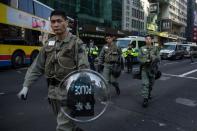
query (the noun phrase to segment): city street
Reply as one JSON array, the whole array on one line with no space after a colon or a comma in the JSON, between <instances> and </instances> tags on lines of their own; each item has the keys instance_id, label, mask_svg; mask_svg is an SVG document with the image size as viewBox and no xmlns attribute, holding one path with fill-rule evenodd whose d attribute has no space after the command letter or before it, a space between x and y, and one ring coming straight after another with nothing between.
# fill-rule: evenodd
<instances>
[{"instance_id":1,"label":"city street","mask_svg":"<svg viewBox=\"0 0 197 131\"><path fill-rule=\"evenodd\" d=\"M149 104L148 108L142 108L142 98L140 95L141 81L133 79L131 74L123 73L119 79L121 92L120 96L117 96L113 87L111 90L111 102L105 113L98 119L92 122L83 124L77 122L77 124L86 131L197 131L197 83L197 62L190 63L190 59L185 59L181 60L171 61L165 60L161 62L160 67L163 75L160 79L156 81L153 91L153 98ZM21 88L25 76L26 68L16 69L1 69L0 72L0 131L55 131L56 124L56 120L47 99L47 88L44 76L36 82L30 90L26 101L19 100L16 95Z\"/></svg>"}]
</instances>

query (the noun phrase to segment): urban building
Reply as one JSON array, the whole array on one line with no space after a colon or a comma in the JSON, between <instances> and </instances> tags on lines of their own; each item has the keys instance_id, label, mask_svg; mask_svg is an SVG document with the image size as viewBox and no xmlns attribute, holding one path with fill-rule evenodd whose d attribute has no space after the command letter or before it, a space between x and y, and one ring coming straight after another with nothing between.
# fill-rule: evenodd
<instances>
[{"instance_id":1,"label":"urban building","mask_svg":"<svg viewBox=\"0 0 197 131\"><path fill-rule=\"evenodd\" d=\"M83 41L87 42L90 40L88 39L93 39L97 41L96 43L101 43L105 42L100 39L103 39L106 33L109 34L120 35L124 35L124 34L121 30L122 9L122 0L38 0L41 2L53 8L53 9L64 10L68 16L78 21L79 36L83 39Z\"/></svg>"},{"instance_id":2,"label":"urban building","mask_svg":"<svg viewBox=\"0 0 197 131\"><path fill-rule=\"evenodd\" d=\"M147 18L148 14L149 4L148 0L123 0L123 4L122 21L122 29L125 30L131 31L133 33L130 35L142 35L146 34L146 26Z\"/></svg>"},{"instance_id":3,"label":"urban building","mask_svg":"<svg viewBox=\"0 0 197 131\"><path fill-rule=\"evenodd\" d=\"M149 10L152 11L154 11L156 4L158 7L157 6L158 11L156 13L152 13L150 12L150 16L156 16L155 24L157 24L158 28L157 32L158 30L159 41L162 43L168 41L185 41L186 39L185 34L187 23L187 0L149 0L150 4L150 8L154 10ZM155 15L152 15L153 14Z\"/></svg>"},{"instance_id":4,"label":"urban building","mask_svg":"<svg viewBox=\"0 0 197 131\"><path fill-rule=\"evenodd\" d=\"M192 42L197 42L197 5L196 0L189 0L188 2L187 15L188 13L187 18L187 22L186 35L187 41Z\"/></svg>"}]
</instances>

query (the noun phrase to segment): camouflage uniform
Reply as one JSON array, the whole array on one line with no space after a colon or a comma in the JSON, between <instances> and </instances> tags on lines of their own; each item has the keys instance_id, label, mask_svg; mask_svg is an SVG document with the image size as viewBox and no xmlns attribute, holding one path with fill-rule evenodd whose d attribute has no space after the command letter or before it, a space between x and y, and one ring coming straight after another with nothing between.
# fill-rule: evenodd
<instances>
[{"instance_id":1,"label":"camouflage uniform","mask_svg":"<svg viewBox=\"0 0 197 131\"><path fill-rule=\"evenodd\" d=\"M139 54L139 58L141 65L141 70L142 84L142 88L141 92L143 97L148 99L149 95L150 96L152 88L154 84L155 79L155 75L153 71L152 72L151 62L155 61L157 58L157 60L160 59L159 52L157 47L153 46L147 47L149 46L144 46L140 48Z\"/></svg>"},{"instance_id":2,"label":"camouflage uniform","mask_svg":"<svg viewBox=\"0 0 197 131\"><path fill-rule=\"evenodd\" d=\"M28 70L26 74L25 79L23 86L26 87L30 87L41 75L45 74L48 81L48 97L54 113L57 117L57 126L56 130L59 131L72 131L75 127L73 123L67 118L63 114L60 110L60 107L66 105L62 105L63 101L66 100L66 89L60 89L59 85L61 80L71 72L77 69L78 68L85 68L89 67L88 62L87 56L84 49L82 45L82 41L76 37L69 33L67 37L62 41L57 40L56 36L46 41L46 43L41 49L37 57L34 61L30 68ZM66 107L65 110L67 110Z\"/></svg>"},{"instance_id":3,"label":"camouflage uniform","mask_svg":"<svg viewBox=\"0 0 197 131\"><path fill-rule=\"evenodd\" d=\"M111 46L105 45L104 46L101 51L99 57L99 65L104 65L103 74L103 76L108 83L113 85L115 87L117 94L120 94L119 85L117 81L117 78L114 77L111 72L113 63L116 62L118 62L118 60L121 55L121 50L114 44L116 43L112 43L112 45Z\"/></svg>"}]
</instances>

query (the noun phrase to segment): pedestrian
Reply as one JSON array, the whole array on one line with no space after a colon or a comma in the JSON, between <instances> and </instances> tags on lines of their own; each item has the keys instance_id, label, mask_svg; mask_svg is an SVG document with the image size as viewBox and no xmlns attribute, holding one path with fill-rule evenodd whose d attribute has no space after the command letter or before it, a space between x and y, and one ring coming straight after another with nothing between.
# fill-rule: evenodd
<instances>
[{"instance_id":1,"label":"pedestrian","mask_svg":"<svg viewBox=\"0 0 197 131\"><path fill-rule=\"evenodd\" d=\"M148 35L145 37L146 45L141 47L139 51L139 59L141 66L141 74L142 84L142 88L141 92L143 97L143 102L142 106L145 107L149 106L148 105L148 101L151 100L151 93L155 80L155 72L151 69L153 69L152 65L153 67L152 63L159 62L160 58L158 48L152 45L152 39L150 35Z\"/></svg>"},{"instance_id":2,"label":"pedestrian","mask_svg":"<svg viewBox=\"0 0 197 131\"><path fill-rule=\"evenodd\" d=\"M90 64L90 69L95 70L93 71L97 70L95 68L95 60L98 56L98 47L95 45L93 40L90 40L89 46L88 49L88 60Z\"/></svg>"},{"instance_id":3,"label":"pedestrian","mask_svg":"<svg viewBox=\"0 0 197 131\"><path fill-rule=\"evenodd\" d=\"M136 53L138 56L138 52L137 54L135 50L132 45L133 44L129 44L127 49L126 51L126 55L125 59L126 57L127 67L127 72L130 73L131 72L132 73L134 58L135 56L136 58Z\"/></svg>"},{"instance_id":4,"label":"pedestrian","mask_svg":"<svg viewBox=\"0 0 197 131\"><path fill-rule=\"evenodd\" d=\"M99 55L98 62L98 71L101 72L101 69L104 64L103 75L103 76L108 83L114 86L116 91L117 95L120 95L119 83L117 82L117 78L121 70L117 70L115 69L118 72L114 73L113 72L114 70L114 65L119 64L121 64L121 51L116 45L114 42L114 38L116 38L112 35L106 35L105 39L107 43L104 45ZM115 75L118 74L117 76Z\"/></svg>"},{"instance_id":5,"label":"pedestrian","mask_svg":"<svg viewBox=\"0 0 197 131\"><path fill-rule=\"evenodd\" d=\"M68 20L64 12L55 10L51 13L50 17L51 27L55 34L55 36L47 40L45 45L41 49L37 57L34 61L32 65L28 68L23 85L22 90L18 94L19 99L26 99L28 91L31 86L35 81L39 79L39 77L45 74L48 84L48 97L54 113L57 118L57 124L56 131L82 131L82 128L76 127L74 123L67 118L60 109L62 105L65 110L68 106L64 104L67 98L67 94L62 93L66 90L59 87L60 83L66 75L67 76L70 72L78 69L85 68L89 68L87 56L83 47L82 48L83 43L80 39L68 32L67 28L68 24Z\"/></svg>"}]
</instances>

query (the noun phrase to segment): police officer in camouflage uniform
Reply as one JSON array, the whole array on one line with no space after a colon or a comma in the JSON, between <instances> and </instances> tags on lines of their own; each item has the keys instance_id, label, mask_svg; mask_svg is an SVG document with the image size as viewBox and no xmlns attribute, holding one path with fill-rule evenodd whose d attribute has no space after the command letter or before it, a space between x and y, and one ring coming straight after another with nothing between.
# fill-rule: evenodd
<instances>
[{"instance_id":1,"label":"police officer in camouflage uniform","mask_svg":"<svg viewBox=\"0 0 197 131\"><path fill-rule=\"evenodd\" d=\"M145 39L146 41L146 45L140 48L139 55L139 60L141 64L141 70L142 84L142 88L141 92L144 99L143 98L143 102L142 106L145 107L149 106L148 105L148 100L152 99L151 98L151 94L152 88L154 84L155 78L155 74L152 70L152 62L160 60L160 58L158 48L152 45L152 40L151 36L147 35Z\"/></svg>"},{"instance_id":2,"label":"police officer in camouflage uniform","mask_svg":"<svg viewBox=\"0 0 197 131\"><path fill-rule=\"evenodd\" d=\"M113 42L114 38L112 35L108 35L107 34L106 39L107 44L103 46L103 47L99 55L98 70L98 72L101 72L101 69L104 64L103 75L103 76L108 83L113 85L115 87L117 95L120 95L119 83L117 82L117 78L112 75L112 66L114 63L119 61L118 59L120 58L121 54L121 50L117 47L115 43Z\"/></svg>"},{"instance_id":3,"label":"police officer in camouflage uniform","mask_svg":"<svg viewBox=\"0 0 197 131\"><path fill-rule=\"evenodd\" d=\"M51 38L47 40L45 45L41 49L37 57L31 66L27 71L23 85L22 90L18 94L19 99L26 99L27 94L28 90L31 86L41 75L45 74L48 82L48 97L54 113L57 117L57 124L56 131L82 131L82 129L78 127L71 121L60 111L60 107L63 106L69 110L65 102L67 97L66 93L66 89L60 89L59 85L62 79L66 76L71 72L79 68L89 68L87 56L83 47L82 46L82 41L78 38L67 31L68 21L66 16L64 12L60 11L53 11L50 16L51 26L56 36Z\"/></svg>"}]
</instances>

